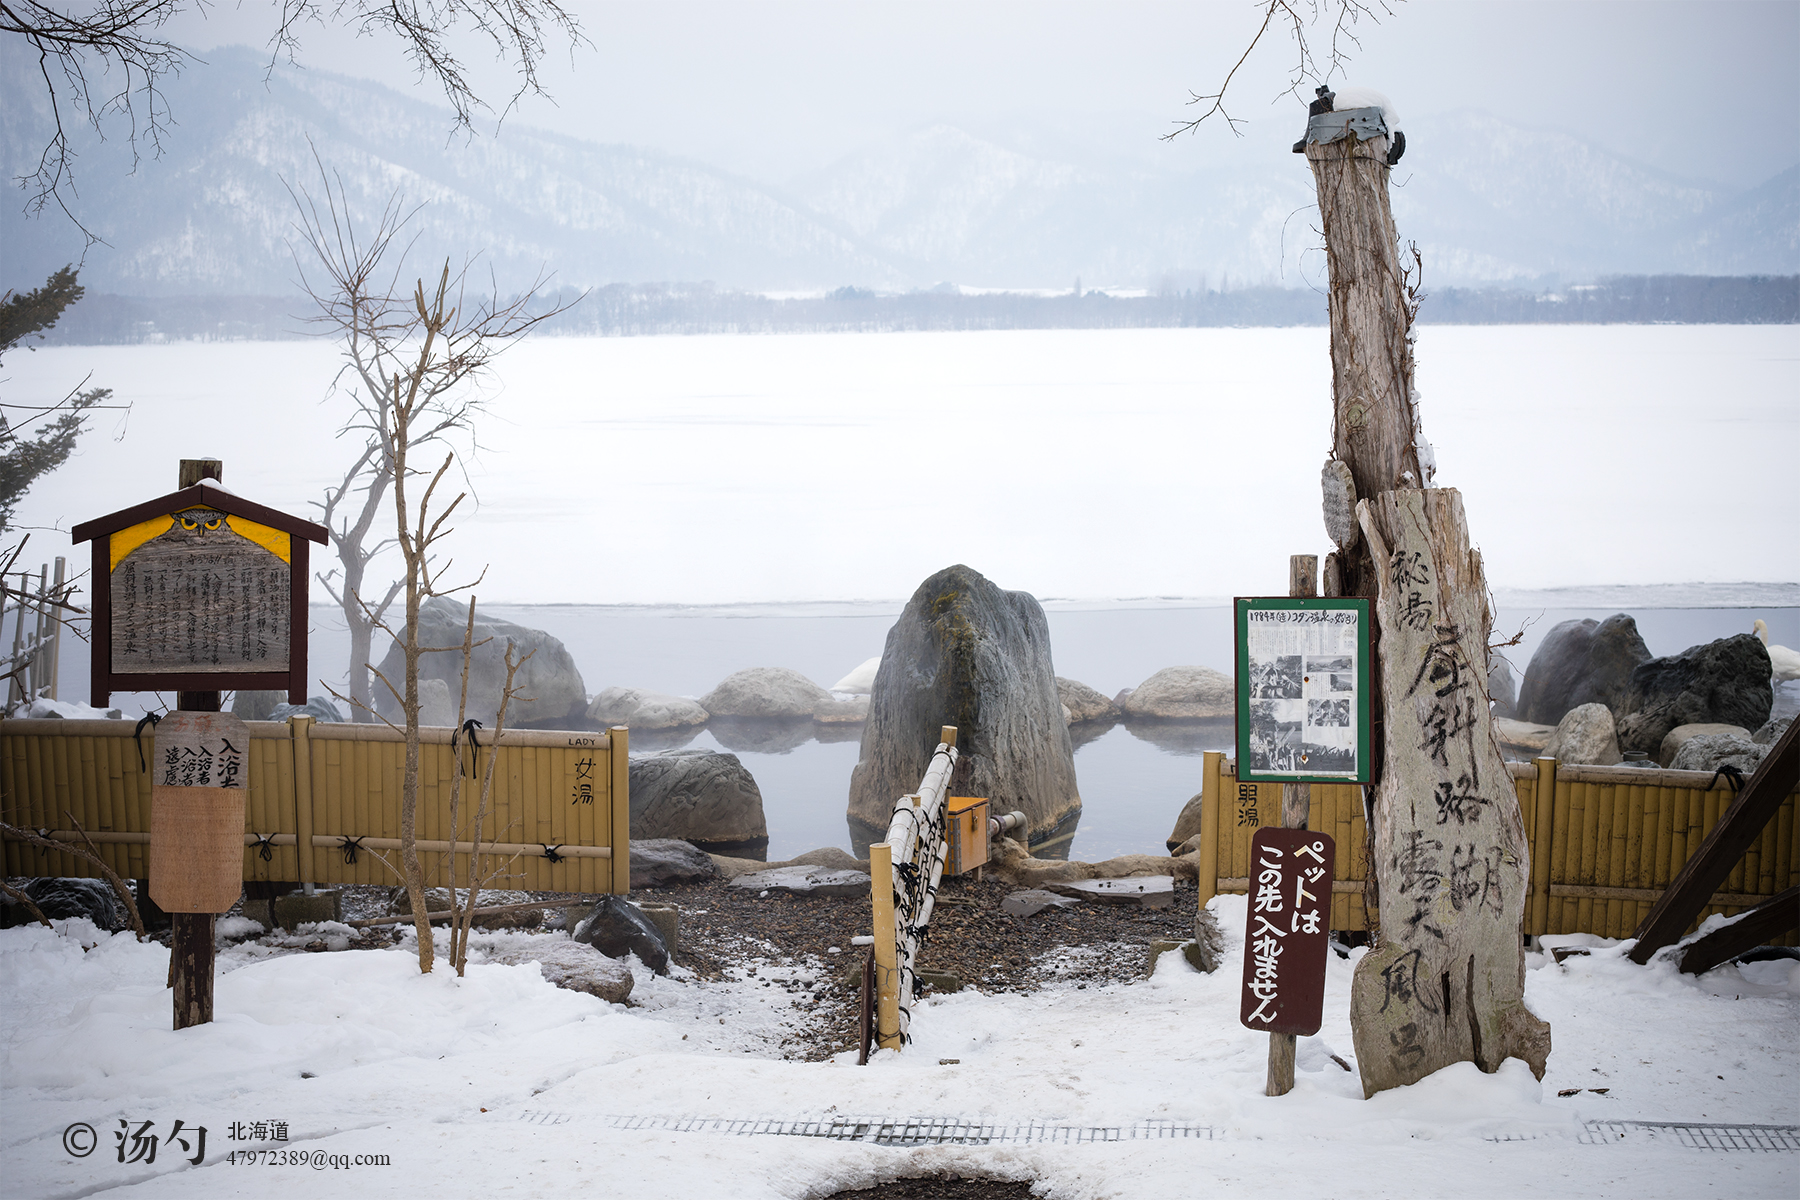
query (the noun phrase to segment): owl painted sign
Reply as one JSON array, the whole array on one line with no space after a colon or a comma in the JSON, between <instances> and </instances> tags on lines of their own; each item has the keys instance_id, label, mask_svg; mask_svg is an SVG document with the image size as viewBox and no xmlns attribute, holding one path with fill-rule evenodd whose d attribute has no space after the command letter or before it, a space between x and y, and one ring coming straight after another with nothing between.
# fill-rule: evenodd
<instances>
[{"instance_id":1,"label":"owl painted sign","mask_svg":"<svg viewBox=\"0 0 1800 1200\"><path fill-rule=\"evenodd\" d=\"M248 501L205 479L191 487L74 527L74 542L92 541L94 592L92 704L103 707L114 690L151 691L287 690L292 703L305 702L308 551L310 542L325 543L325 528Z\"/></svg>"}]
</instances>

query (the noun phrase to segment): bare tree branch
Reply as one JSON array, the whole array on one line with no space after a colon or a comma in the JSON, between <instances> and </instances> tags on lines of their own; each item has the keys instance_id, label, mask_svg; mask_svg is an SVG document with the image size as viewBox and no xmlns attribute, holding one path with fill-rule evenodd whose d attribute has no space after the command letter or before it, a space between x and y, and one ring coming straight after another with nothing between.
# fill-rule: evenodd
<instances>
[{"instance_id":1,"label":"bare tree branch","mask_svg":"<svg viewBox=\"0 0 1800 1200\"><path fill-rule=\"evenodd\" d=\"M1191 93L1188 103L1209 105L1196 119L1176 122L1176 128L1161 137L1166 140L1197 131L1204 122L1217 114L1234 134L1242 136L1239 127L1244 121L1231 115L1224 106L1232 82L1272 25L1285 26L1293 43L1295 59L1288 73L1288 86L1279 95L1300 95L1302 87L1310 82L1323 83L1342 73L1353 51L1362 47L1354 28L1362 18L1378 25L1382 16L1393 16L1393 4L1402 0L1261 0L1262 18L1259 27L1215 93ZM1329 22L1328 47L1322 59L1315 54L1308 32L1317 29L1324 20Z\"/></svg>"}]
</instances>

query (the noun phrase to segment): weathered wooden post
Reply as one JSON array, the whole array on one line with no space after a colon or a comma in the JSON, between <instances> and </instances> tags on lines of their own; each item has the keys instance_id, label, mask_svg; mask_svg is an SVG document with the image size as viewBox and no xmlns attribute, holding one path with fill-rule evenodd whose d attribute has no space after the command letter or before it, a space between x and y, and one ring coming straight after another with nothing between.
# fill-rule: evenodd
<instances>
[{"instance_id":1,"label":"weathered wooden post","mask_svg":"<svg viewBox=\"0 0 1800 1200\"><path fill-rule=\"evenodd\" d=\"M1265 1095L1283 1096L1294 1087L1296 1034L1275 1032L1270 1034ZM1310 783L1283 783L1282 788L1281 826L1286 829L1305 829L1310 816ZM1317 596L1318 558L1312 555L1295 555L1290 557L1289 596L1297 598Z\"/></svg>"},{"instance_id":2,"label":"weathered wooden post","mask_svg":"<svg viewBox=\"0 0 1800 1200\"><path fill-rule=\"evenodd\" d=\"M178 707L158 724L149 769L152 785L149 867L151 898L172 917L173 1026L177 1030L213 1020L214 918L235 903L243 884L244 801L248 779L248 729L240 719L220 712L221 689L284 687L293 703L305 703L308 542L325 543L325 529L250 502L220 488L222 463L182 459L177 492L75 526L73 541L92 541L94 605L90 704L104 708L112 690L176 690Z\"/></svg>"},{"instance_id":3,"label":"weathered wooden post","mask_svg":"<svg viewBox=\"0 0 1800 1200\"><path fill-rule=\"evenodd\" d=\"M1517 799L1492 730L1486 684L1487 643L1491 620L1479 554L1471 549L1460 497L1454 489L1428 489L1434 467L1415 407L1409 299L1387 192L1390 135L1383 106L1335 111L1326 92L1310 117L1304 149L1316 183L1327 252L1333 383L1333 449L1323 477L1327 529L1339 549L1326 562L1326 592L1374 597L1378 631L1377 742L1381 754L1369 825L1380 909L1380 945L1358 963L1350 1018L1365 1095L1416 1081L1456 1061L1471 1061L1491 1073L1508 1057L1520 1057L1541 1079L1550 1045L1549 1027L1524 1007L1522 920L1529 882L1528 848Z\"/></svg>"}]
</instances>

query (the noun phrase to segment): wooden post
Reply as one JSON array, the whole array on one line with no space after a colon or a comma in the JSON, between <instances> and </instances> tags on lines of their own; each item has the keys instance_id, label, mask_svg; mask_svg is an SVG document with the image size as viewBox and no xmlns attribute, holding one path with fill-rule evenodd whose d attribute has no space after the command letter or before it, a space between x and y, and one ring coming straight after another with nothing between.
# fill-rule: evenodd
<instances>
[{"instance_id":1,"label":"wooden post","mask_svg":"<svg viewBox=\"0 0 1800 1200\"><path fill-rule=\"evenodd\" d=\"M54 619L54 631L50 655L49 678L49 698L55 700L59 698L58 691L60 656L64 633L67 627L59 609ZM59 599L64 599L64 587L66 576L66 558L59 556L55 560L54 593Z\"/></svg>"},{"instance_id":2,"label":"wooden post","mask_svg":"<svg viewBox=\"0 0 1800 1200\"><path fill-rule=\"evenodd\" d=\"M1270 1096L1284 1095L1294 1087L1296 1036L1290 1033L1270 1033L1265 1095ZM1310 783L1284 783L1282 787L1281 825L1284 829L1306 829L1310 816ZM1312 555L1294 555L1290 557L1289 597L1305 598L1317 596L1318 558Z\"/></svg>"},{"instance_id":3,"label":"wooden post","mask_svg":"<svg viewBox=\"0 0 1800 1200\"><path fill-rule=\"evenodd\" d=\"M308 716L291 716L288 720L292 741L297 865L304 894L312 895L317 878L312 839L315 832L310 730L315 718Z\"/></svg>"},{"instance_id":4,"label":"wooden post","mask_svg":"<svg viewBox=\"0 0 1800 1200\"><path fill-rule=\"evenodd\" d=\"M1376 782L1369 821L1371 862L1381 917L1381 944L1358 963L1352 990L1352 1026L1365 1095L1413 1082L1457 1061L1471 1061L1491 1073L1509 1056L1523 1058L1541 1080L1549 1048L1549 1027L1524 1006L1521 934L1530 879L1529 850L1517 797L1493 733L1485 682L1491 614L1479 555L1472 551L1460 496L1451 489L1430 490L1432 469L1414 402L1410 298L1387 191L1389 136L1357 137L1342 123L1315 118L1308 128L1306 155L1316 183L1327 255L1333 380L1333 443L1322 481L1327 528L1339 548L1325 571L1332 591L1375 598L1373 701Z\"/></svg>"},{"instance_id":5,"label":"wooden post","mask_svg":"<svg viewBox=\"0 0 1800 1200\"><path fill-rule=\"evenodd\" d=\"M610 863L611 881L610 892L624 896L630 892L631 869L630 862L629 733L626 726L614 726L609 729L609 761L611 768L610 789L611 824L609 838L611 853Z\"/></svg>"},{"instance_id":6,"label":"wooden post","mask_svg":"<svg viewBox=\"0 0 1800 1200\"><path fill-rule=\"evenodd\" d=\"M875 1024L877 1046L899 1050L902 1044L899 1032L899 976L894 916L892 847L884 841L872 844L870 848L872 915L876 985Z\"/></svg>"},{"instance_id":7,"label":"wooden post","mask_svg":"<svg viewBox=\"0 0 1800 1200\"><path fill-rule=\"evenodd\" d=\"M1549 892L1554 824L1557 760L1550 757L1540 757L1535 760L1537 778L1534 786L1533 833L1532 844L1535 850L1531 865L1531 899L1526 916L1526 933L1538 937L1548 932Z\"/></svg>"},{"instance_id":8,"label":"wooden post","mask_svg":"<svg viewBox=\"0 0 1800 1200\"><path fill-rule=\"evenodd\" d=\"M1225 828L1220 811L1224 793L1221 778L1224 753L1209 750L1203 754L1201 851L1197 871L1198 909L1203 909L1217 893L1218 859L1221 828Z\"/></svg>"}]
</instances>

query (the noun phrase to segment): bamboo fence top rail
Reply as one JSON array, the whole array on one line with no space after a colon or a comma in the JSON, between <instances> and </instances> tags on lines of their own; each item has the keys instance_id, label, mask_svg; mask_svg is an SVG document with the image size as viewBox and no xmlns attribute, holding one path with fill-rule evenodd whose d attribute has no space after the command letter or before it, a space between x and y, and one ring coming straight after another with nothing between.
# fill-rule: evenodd
<instances>
[{"instance_id":1,"label":"bamboo fence top rail","mask_svg":"<svg viewBox=\"0 0 1800 1200\"><path fill-rule=\"evenodd\" d=\"M20 736L133 737L136 721L103 719L11 718L0 724L6 734ZM610 749L610 734L598 731L508 730L500 734L499 745L603 750ZM403 733L378 724L313 723L309 735L312 739L399 743L405 740ZM286 721L246 721L252 738L290 738L290 727ZM423 744L449 744L456 731L450 727L421 726L420 739ZM477 741L483 750L494 744L490 733L484 729L477 732ZM152 735L146 726L146 740Z\"/></svg>"},{"instance_id":2,"label":"bamboo fence top rail","mask_svg":"<svg viewBox=\"0 0 1800 1200\"><path fill-rule=\"evenodd\" d=\"M1619 765L1607 766L1568 764L1557 761L1556 776L1559 782L1568 782L1710 790L1730 790L1730 784L1722 777L1710 772ZM1537 761L1523 762L1509 760L1506 765L1510 776L1516 780L1535 780L1538 776ZM1228 758L1222 763L1221 774L1236 779L1237 771L1235 760Z\"/></svg>"}]
</instances>

